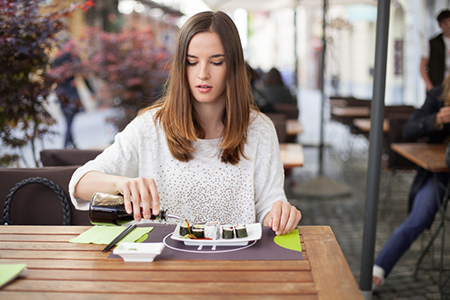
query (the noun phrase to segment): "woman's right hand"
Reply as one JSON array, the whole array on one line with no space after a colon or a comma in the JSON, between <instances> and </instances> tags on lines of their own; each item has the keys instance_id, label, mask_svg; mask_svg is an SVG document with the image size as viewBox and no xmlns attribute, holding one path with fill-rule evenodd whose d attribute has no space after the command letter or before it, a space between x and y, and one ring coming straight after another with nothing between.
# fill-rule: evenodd
<instances>
[{"instance_id":1,"label":"woman's right hand","mask_svg":"<svg viewBox=\"0 0 450 300\"><path fill-rule=\"evenodd\" d=\"M160 206L160 200L156 185L154 180L150 178L135 178L119 177L116 183L119 192L123 195L124 199L125 210L130 214L133 213L134 218L138 223L142 217L147 220L150 219L151 213L150 208L155 216L159 214ZM141 202L142 204L142 216L141 213Z\"/></svg>"}]
</instances>

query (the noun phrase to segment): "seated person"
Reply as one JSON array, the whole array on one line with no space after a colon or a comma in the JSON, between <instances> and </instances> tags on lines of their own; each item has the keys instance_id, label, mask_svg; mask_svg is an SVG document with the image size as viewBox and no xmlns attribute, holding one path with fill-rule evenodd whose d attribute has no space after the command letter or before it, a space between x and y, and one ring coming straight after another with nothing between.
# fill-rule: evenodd
<instances>
[{"instance_id":1,"label":"seated person","mask_svg":"<svg viewBox=\"0 0 450 300\"><path fill-rule=\"evenodd\" d=\"M439 207L434 182L433 174L418 166L418 172L413 182L410 192L408 209L409 213L406 219L391 235L376 258L374 263L373 274L373 289L383 285L384 281L400 258L409 248L415 239L422 233L424 229L429 228ZM416 139L424 136L428 136L428 143L443 143L450 134L450 108L448 105L450 98L450 75L445 80L442 87L435 87L427 93L427 97L421 109L414 113L404 127L403 132L404 137L408 139ZM437 179L446 186L449 180L449 173L437 173ZM439 199L442 199L445 191L441 188L439 191Z\"/></svg>"}]
</instances>

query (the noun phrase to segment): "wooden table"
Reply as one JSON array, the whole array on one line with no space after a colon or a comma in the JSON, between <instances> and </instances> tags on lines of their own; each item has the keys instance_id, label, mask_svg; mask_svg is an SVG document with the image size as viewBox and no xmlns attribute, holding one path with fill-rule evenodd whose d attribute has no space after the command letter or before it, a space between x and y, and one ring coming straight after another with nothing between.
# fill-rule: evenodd
<instances>
[{"instance_id":1,"label":"wooden table","mask_svg":"<svg viewBox=\"0 0 450 300\"><path fill-rule=\"evenodd\" d=\"M363 299L362 295L331 229L327 226L300 226L299 230L303 251L303 260L228 261L212 260L161 260L148 263L132 263L117 259L107 259L108 253L101 253L102 245L68 243L70 239L90 228L89 226L0 226L0 264L26 263L27 267L22 276L0 289L0 299L148 299L153 296L159 299L323 299Z\"/></svg>"},{"instance_id":2,"label":"wooden table","mask_svg":"<svg viewBox=\"0 0 450 300\"><path fill-rule=\"evenodd\" d=\"M360 118L365 118L370 117L370 107L360 106L346 106L342 107L338 106L334 106L332 107L331 108L331 114L336 116L339 117Z\"/></svg>"},{"instance_id":3,"label":"wooden table","mask_svg":"<svg viewBox=\"0 0 450 300\"><path fill-rule=\"evenodd\" d=\"M450 168L445 165L445 151L447 147L447 144L439 144L417 143L391 143L391 149L419 166L429 171L434 173L441 172L450 172Z\"/></svg>"},{"instance_id":4,"label":"wooden table","mask_svg":"<svg viewBox=\"0 0 450 300\"><path fill-rule=\"evenodd\" d=\"M302 145L295 143L281 143L279 146L284 168L287 169L295 167L299 167L303 166L304 160L304 155Z\"/></svg>"},{"instance_id":5,"label":"wooden table","mask_svg":"<svg viewBox=\"0 0 450 300\"><path fill-rule=\"evenodd\" d=\"M303 133L304 129L302 124L299 120L295 119L287 119L286 122L286 134L288 135L295 136Z\"/></svg>"},{"instance_id":6,"label":"wooden table","mask_svg":"<svg viewBox=\"0 0 450 300\"><path fill-rule=\"evenodd\" d=\"M370 132L371 122L370 118L357 118L353 119L353 124L359 129L364 132ZM389 131L389 121L386 119L384 119L383 122L383 132L386 133Z\"/></svg>"}]
</instances>

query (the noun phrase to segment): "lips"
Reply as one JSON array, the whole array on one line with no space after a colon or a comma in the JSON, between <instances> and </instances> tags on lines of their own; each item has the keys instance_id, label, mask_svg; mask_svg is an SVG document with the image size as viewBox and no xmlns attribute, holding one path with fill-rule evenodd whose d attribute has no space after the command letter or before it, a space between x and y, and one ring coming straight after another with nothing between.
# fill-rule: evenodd
<instances>
[{"instance_id":1,"label":"lips","mask_svg":"<svg viewBox=\"0 0 450 300\"><path fill-rule=\"evenodd\" d=\"M209 92L212 88L213 87L208 85L202 84L200 84L196 86L197 90L202 93L204 93Z\"/></svg>"}]
</instances>

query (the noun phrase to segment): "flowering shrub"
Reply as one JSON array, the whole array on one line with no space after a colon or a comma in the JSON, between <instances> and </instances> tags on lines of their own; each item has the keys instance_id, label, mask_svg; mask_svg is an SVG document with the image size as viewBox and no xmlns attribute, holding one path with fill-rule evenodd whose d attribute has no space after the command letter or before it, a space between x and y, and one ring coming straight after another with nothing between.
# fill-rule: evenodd
<instances>
[{"instance_id":1,"label":"flowering shrub","mask_svg":"<svg viewBox=\"0 0 450 300\"><path fill-rule=\"evenodd\" d=\"M118 33L108 33L95 28L87 27L79 40L69 42L63 50L81 58L81 64L63 66L51 71L66 76L72 71L82 74L86 77L94 77L100 79L102 83L100 89L96 91L96 99L102 103L117 109L120 113L111 120L118 130L122 130L137 114L139 110L154 101L158 90L163 84L168 72L167 67L168 54L163 48L157 47L153 41L152 32L149 28L128 30Z\"/></svg>"},{"instance_id":2,"label":"flowering shrub","mask_svg":"<svg viewBox=\"0 0 450 300\"><path fill-rule=\"evenodd\" d=\"M46 14L39 13L40 5L38 0L0 0L0 139L3 145L19 151L29 145L31 146L35 165L39 165L35 146L37 141L50 133L49 127L55 122L42 106L55 81L53 77L49 76L48 71L51 61L50 54L53 48L58 45L58 34L65 28L63 18L68 17L75 10L80 9L84 10L93 5L92 0L87 1L81 4L74 4L69 8ZM0 157L0 166L16 165L20 157L19 154L6 154Z\"/></svg>"}]
</instances>

